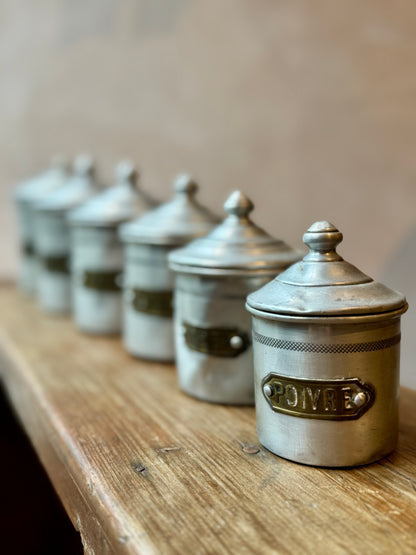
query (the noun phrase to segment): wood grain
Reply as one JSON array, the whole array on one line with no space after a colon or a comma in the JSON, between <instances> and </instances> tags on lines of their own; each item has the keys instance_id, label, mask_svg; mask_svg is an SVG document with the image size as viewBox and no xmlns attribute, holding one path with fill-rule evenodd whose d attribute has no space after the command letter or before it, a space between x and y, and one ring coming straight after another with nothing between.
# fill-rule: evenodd
<instances>
[{"instance_id":1,"label":"wood grain","mask_svg":"<svg viewBox=\"0 0 416 555\"><path fill-rule=\"evenodd\" d=\"M416 545L416 392L402 389L400 439L398 450L378 463L350 470L319 469L298 465L272 455L257 443L254 409L225 407L201 403L178 391L174 366L138 361L127 356L118 339L88 336L78 333L69 319L43 315L34 302L20 297L11 286L0 290L1 371L6 390L75 527L79 530L87 553L312 553L414 553Z\"/></svg>"}]
</instances>

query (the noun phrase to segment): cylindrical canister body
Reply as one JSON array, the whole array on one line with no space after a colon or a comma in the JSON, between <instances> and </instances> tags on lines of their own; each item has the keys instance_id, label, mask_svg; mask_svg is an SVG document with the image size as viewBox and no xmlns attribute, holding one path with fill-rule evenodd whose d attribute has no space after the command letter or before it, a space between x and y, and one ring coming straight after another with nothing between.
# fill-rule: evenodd
<instances>
[{"instance_id":1,"label":"cylindrical canister body","mask_svg":"<svg viewBox=\"0 0 416 555\"><path fill-rule=\"evenodd\" d=\"M147 211L155 205L155 201L137 186L138 174L132 162L124 160L117 165L115 173L115 184L69 212L68 220L71 230L71 248L73 295L73 315L77 327L86 332L104 334L116 334L122 331L122 288L124 257L123 246L118 234L119 226Z\"/></svg>"},{"instance_id":2,"label":"cylindrical canister body","mask_svg":"<svg viewBox=\"0 0 416 555\"><path fill-rule=\"evenodd\" d=\"M122 298L121 294L123 263L123 247L118 237L117 226L98 227L88 226L71 226L71 257L72 279L73 311L75 323L81 330L92 333L114 334L120 333L122 324Z\"/></svg>"},{"instance_id":3,"label":"cylindrical canister body","mask_svg":"<svg viewBox=\"0 0 416 555\"><path fill-rule=\"evenodd\" d=\"M400 347L400 318L396 317L374 322L348 322L348 317L336 324L330 318L314 319L317 321L279 321L253 316L253 334L257 427L258 437L262 444L273 452L285 458L310 465L325 466L353 466L373 462L391 452L396 447L398 424L399 365Z\"/></svg>"},{"instance_id":4,"label":"cylindrical canister body","mask_svg":"<svg viewBox=\"0 0 416 555\"><path fill-rule=\"evenodd\" d=\"M69 230L65 218L65 213L60 211L54 212L39 212L35 214L35 247L39 264L39 274L37 282L38 298L42 307L49 312L65 312L70 310L71 300L69 241L70 243Z\"/></svg>"},{"instance_id":5,"label":"cylindrical canister body","mask_svg":"<svg viewBox=\"0 0 416 555\"><path fill-rule=\"evenodd\" d=\"M198 186L189 175L180 175L174 182L175 194L171 200L148 212L134 221L121 226L120 235L125 247L125 279L123 285L124 304L123 309L123 340L127 351L135 356L153 360L172 362L175 357L173 326L173 298L174 276L168 265L168 256L171 251L208 232L217 220L211 212L197 202L195 196Z\"/></svg>"},{"instance_id":6,"label":"cylindrical canister body","mask_svg":"<svg viewBox=\"0 0 416 555\"><path fill-rule=\"evenodd\" d=\"M78 206L99 192L101 187L94 178L94 167L91 157L84 155L80 155L75 159L73 176L60 187L34 205L34 231L35 249L39 260L40 268L37 282L38 298L42 307L48 312L59 313L70 312L72 303L71 294L70 232L67 219L68 211Z\"/></svg>"},{"instance_id":7,"label":"cylindrical canister body","mask_svg":"<svg viewBox=\"0 0 416 555\"><path fill-rule=\"evenodd\" d=\"M234 191L226 201L224 207L227 217L207 235L170 254L170 267L177 273L175 289L175 335L178 379L181 390L201 400L224 404L249 405L254 403L253 360L251 342L251 320L246 316L245 299L248 294L262 287L294 261L299 258L299 254L282 241L272 237L254 223L249 216L254 204L242 191Z\"/></svg>"},{"instance_id":8,"label":"cylindrical canister body","mask_svg":"<svg viewBox=\"0 0 416 555\"><path fill-rule=\"evenodd\" d=\"M170 361L174 359L173 322L172 318L173 310L173 273L168 269L167 257L172 247L164 245L152 245L136 243L126 243L125 248L125 261L123 287L124 307L123 341L127 351L135 356L164 361Z\"/></svg>"},{"instance_id":9,"label":"cylindrical canister body","mask_svg":"<svg viewBox=\"0 0 416 555\"><path fill-rule=\"evenodd\" d=\"M20 265L19 269L18 282L20 289L27 294L34 294L36 291L36 287L38 272L38 263L35 250L34 237L34 208L35 204L49 195L62 186L68 178L68 172L67 161L61 156L56 156L52 159L50 168L44 172L20 184L14 194L18 220L19 239L21 250Z\"/></svg>"},{"instance_id":10,"label":"cylindrical canister body","mask_svg":"<svg viewBox=\"0 0 416 555\"><path fill-rule=\"evenodd\" d=\"M252 313L257 431L260 442L273 453L297 462L315 466L348 467L371 463L390 453L396 446L398 431L398 410L400 355L400 317L407 309L406 299L402 294L378 283L341 257L335 249L344 236L331 222L321 221L313 224L302 237L310 250L305 257L247 298L247 309Z\"/></svg>"},{"instance_id":11,"label":"cylindrical canister body","mask_svg":"<svg viewBox=\"0 0 416 555\"><path fill-rule=\"evenodd\" d=\"M193 396L204 400L218 403L242 405L254 403L253 368L251 341L251 319L245 308L245 298L249 292L256 290L267 282L271 277L262 276L242 277L228 276L220 277L178 273L176 280L175 295L175 332L176 354L179 384L182 390Z\"/></svg>"}]
</instances>

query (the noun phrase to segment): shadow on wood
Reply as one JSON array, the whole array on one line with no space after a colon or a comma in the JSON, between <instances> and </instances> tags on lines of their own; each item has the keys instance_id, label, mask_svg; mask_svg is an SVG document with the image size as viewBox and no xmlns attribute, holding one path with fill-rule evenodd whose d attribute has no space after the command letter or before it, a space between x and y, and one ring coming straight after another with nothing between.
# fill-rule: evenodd
<instances>
[{"instance_id":1,"label":"shadow on wood","mask_svg":"<svg viewBox=\"0 0 416 555\"><path fill-rule=\"evenodd\" d=\"M2 388L0 387L0 460L0 485L1 491L0 516L1 552L16 555L57 555L77 555L83 552L79 534L74 529L27 438L13 414Z\"/></svg>"}]
</instances>

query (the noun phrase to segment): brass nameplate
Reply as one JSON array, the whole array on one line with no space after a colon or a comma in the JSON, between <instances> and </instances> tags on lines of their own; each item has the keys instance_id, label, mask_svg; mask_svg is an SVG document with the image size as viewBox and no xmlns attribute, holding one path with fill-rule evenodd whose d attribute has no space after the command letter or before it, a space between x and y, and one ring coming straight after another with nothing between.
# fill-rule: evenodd
<instances>
[{"instance_id":1,"label":"brass nameplate","mask_svg":"<svg viewBox=\"0 0 416 555\"><path fill-rule=\"evenodd\" d=\"M34 246L32 242L28 241L22 244L22 252L27 256L33 256L35 253Z\"/></svg>"},{"instance_id":2,"label":"brass nameplate","mask_svg":"<svg viewBox=\"0 0 416 555\"><path fill-rule=\"evenodd\" d=\"M153 315L169 318L173 317L173 295L172 291L155 291L136 289L132 289L132 305L137 311Z\"/></svg>"},{"instance_id":3,"label":"brass nameplate","mask_svg":"<svg viewBox=\"0 0 416 555\"><path fill-rule=\"evenodd\" d=\"M101 291L116 292L120 291L121 287L121 274L120 270L114 271L85 271L84 274L83 285L87 288L95 289Z\"/></svg>"},{"instance_id":4,"label":"brass nameplate","mask_svg":"<svg viewBox=\"0 0 416 555\"><path fill-rule=\"evenodd\" d=\"M327 380L313 380L289 377L271 373L262 382L263 393L270 406L274 411L298 417L331 420L351 420L360 418L373 405L375 398L375 389L369 384L363 383L360 379L354 378Z\"/></svg>"},{"instance_id":5,"label":"brass nameplate","mask_svg":"<svg viewBox=\"0 0 416 555\"><path fill-rule=\"evenodd\" d=\"M44 256L41 258L44 268L48 271L54 273L62 273L69 274L70 268L69 258L66 254L61 256Z\"/></svg>"},{"instance_id":6,"label":"brass nameplate","mask_svg":"<svg viewBox=\"0 0 416 555\"><path fill-rule=\"evenodd\" d=\"M187 323L183 323L185 330L185 340L187 345L190 349L214 356L223 357L235 357L239 355L249 347L250 341L248 335L244 332L235 327L213 328L205 328L193 326Z\"/></svg>"}]
</instances>

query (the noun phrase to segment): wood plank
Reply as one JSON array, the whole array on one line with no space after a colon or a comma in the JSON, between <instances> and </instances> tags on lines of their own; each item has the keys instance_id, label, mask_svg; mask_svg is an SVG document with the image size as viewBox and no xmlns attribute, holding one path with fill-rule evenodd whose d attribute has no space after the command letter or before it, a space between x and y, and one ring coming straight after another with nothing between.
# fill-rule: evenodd
<instances>
[{"instance_id":1,"label":"wood plank","mask_svg":"<svg viewBox=\"0 0 416 555\"><path fill-rule=\"evenodd\" d=\"M414 553L416 544L416 392L402 389L399 447L392 455L375 464L350 470L319 469L298 465L274 456L257 443L254 409L216 406L194 400L178 391L174 366L138 361L125 354L119 339L87 336L76 331L70 319L44 315L34 302L19 296L12 287L0 287L1 371L6 390L73 523L81 532L86 551L92 553L302 553L330 552L335 553Z\"/></svg>"}]
</instances>

